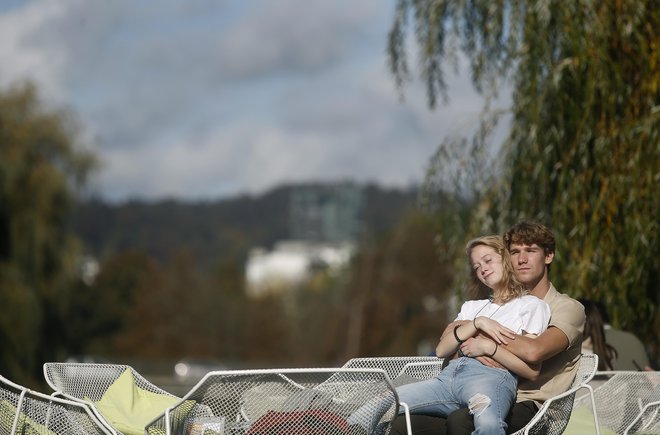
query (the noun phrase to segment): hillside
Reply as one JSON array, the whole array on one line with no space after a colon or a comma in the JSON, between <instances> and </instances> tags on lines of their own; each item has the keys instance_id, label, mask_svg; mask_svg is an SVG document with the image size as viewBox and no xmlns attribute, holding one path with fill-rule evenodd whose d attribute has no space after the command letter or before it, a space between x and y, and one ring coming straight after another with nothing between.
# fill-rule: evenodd
<instances>
[{"instance_id":1,"label":"hillside","mask_svg":"<svg viewBox=\"0 0 660 435\"><path fill-rule=\"evenodd\" d=\"M159 260L165 260L175 253L185 251L191 253L197 260L200 267L212 265L222 258L243 258L249 249L255 246L270 248L274 242L291 237L291 195L294 190L306 187L322 188L332 185L314 184L281 186L258 196L244 195L215 201L193 202L170 200L157 202L131 201L120 204L111 204L93 199L80 204L72 223L73 230L84 241L86 252L100 259L127 250L140 250ZM374 185L354 186L361 190L362 204L360 211L360 237L375 237L394 225L407 211L416 206L417 193L415 189L404 190L384 189Z\"/></svg>"}]
</instances>

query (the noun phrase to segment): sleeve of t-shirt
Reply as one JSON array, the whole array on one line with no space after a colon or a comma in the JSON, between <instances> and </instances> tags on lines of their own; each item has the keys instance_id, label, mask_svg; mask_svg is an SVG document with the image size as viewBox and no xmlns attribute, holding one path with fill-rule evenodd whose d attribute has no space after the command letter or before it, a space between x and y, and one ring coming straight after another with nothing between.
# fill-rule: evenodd
<instances>
[{"instance_id":1,"label":"sleeve of t-shirt","mask_svg":"<svg viewBox=\"0 0 660 435\"><path fill-rule=\"evenodd\" d=\"M546 330L550 320L551 314L549 306L544 302L538 298L532 297L523 306L520 313L520 317L523 333L539 335Z\"/></svg>"},{"instance_id":2,"label":"sleeve of t-shirt","mask_svg":"<svg viewBox=\"0 0 660 435\"><path fill-rule=\"evenodd\" d=\"M458 314L454 321L461 320L466 320L466 313L465 315L466 304L464 303L461 308L461 309Z\"/></svg>"},{"instance_id":3,"label":"sleeve of t-shirt","mask_svg":"<svg viewBox=\"0 0 660 435\"><path fill-rule=\"evenodd\" d=\"M471 320L473 317L475 301L467 301L462 304L461 309L457 316L454 320Z\"/></svg>"},{"instance_id":4,"label":"sleeve of t-shirt","mask_svg":"<svg viewBox=\"0 0 660 435\"><path fill-rule=\"evenodd\" d=\"M582 336L585 319L584 307L578 301L566 296L564 296L553 305L552 314L549 326L553 326L559 328L567 337L569 341L569 347L577 345L581 345Z\"/></svg>"}]
</instances>

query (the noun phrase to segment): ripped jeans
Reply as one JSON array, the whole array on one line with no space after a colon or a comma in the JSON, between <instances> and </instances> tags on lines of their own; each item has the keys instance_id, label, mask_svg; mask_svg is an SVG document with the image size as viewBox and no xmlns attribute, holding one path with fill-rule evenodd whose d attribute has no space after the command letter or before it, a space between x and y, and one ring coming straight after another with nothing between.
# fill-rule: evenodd
<instances>
[{"instance_id":1,"label":"ripped jeans","mask_svg":"<svg viewBox=\"0 0 660 435\"><path fill-rule=\"evenodd\" d=\"M470 412L474 417L475 430L472 434L505 434L507 426L505 419L516 398L517 377L507 370L485 366L475 359L466 357L452 360L435 378L409 384L398 387L397 391L400 401L408 405L412 414L422 414L445 417L454 411L462 407L470 407ZM399 413L404 414L401 407Z\"/></svg>"}]
</instances>

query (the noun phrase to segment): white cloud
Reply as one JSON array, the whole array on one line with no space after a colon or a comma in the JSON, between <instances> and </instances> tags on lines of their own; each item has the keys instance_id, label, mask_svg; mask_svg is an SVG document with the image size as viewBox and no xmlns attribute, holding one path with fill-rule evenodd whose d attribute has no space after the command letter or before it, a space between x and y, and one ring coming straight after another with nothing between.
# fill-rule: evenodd
<instances>
[{"instance_id":1,"label":"white cloud","mask_svg":"<svg viewBox=\"0 0 660 435\"><path fill-rule=\"evenodd\" d=\"M283 182L311 180L351 179L403 186L422 179L429 157L446 134L473 128L481 102L464 77L449 77L452 92L450 104L429 112L423 87L418 81L406 89L406 102L399 102L392 78L387 71L385 53L386 35L395 6L367 0L338 0L330 3L299 0L259 1L161 0L155 9L152 4L132 1L92 2L85 0L33 0L0 13L0 60L3 65L2 83L29 76L38 82L47 98L67 103L79 117L105 165L94 185L97 191L108 198L179 196L198 198L264 190Z\"/></svg>"},{"instance_id":2,"label":"white cloud","mask_svg":"<svg viewBox=\"0 0 660 435\"><path fill-rule=\"evenodd\" d=\"M32 2L22 8L11 9L0 16L0 57L3 66L0 78L0 84L5 87L28 80L38 83L42 91L52 98L63 98L61 71L65 63L64 49L54 49L47 53L44 48L34 39L34 35L47 23L63 15L66 11L54 1Z\"/></svg>"}]
</instances>

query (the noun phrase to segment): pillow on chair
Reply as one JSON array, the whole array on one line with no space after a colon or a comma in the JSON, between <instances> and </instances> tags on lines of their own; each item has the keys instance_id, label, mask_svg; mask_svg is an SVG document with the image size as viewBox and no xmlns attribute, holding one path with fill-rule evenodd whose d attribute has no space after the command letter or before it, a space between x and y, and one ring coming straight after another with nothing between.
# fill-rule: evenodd
<instances>
[{"instance_id":1,"label":"pillow on chair","mask_svg":"<svg viewBox=\"0 0 660 435\"><path fill-rule=\"evenodd\" d=\"M94 402L97 408L104 418L116 429L128 435L143 435L147 424L161 414L169 407L177 403L181 399L169 395L151 392L138 387L135 382L132 371L127 368L106 391L98 402Z\"/></svg>"}]
</instances>

